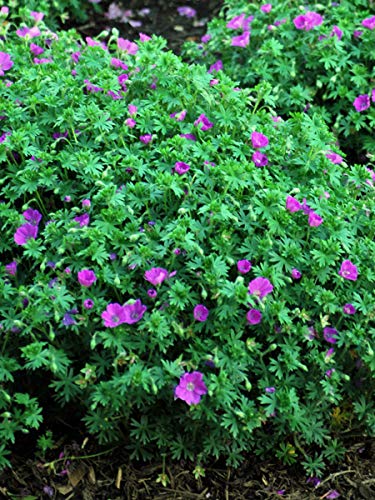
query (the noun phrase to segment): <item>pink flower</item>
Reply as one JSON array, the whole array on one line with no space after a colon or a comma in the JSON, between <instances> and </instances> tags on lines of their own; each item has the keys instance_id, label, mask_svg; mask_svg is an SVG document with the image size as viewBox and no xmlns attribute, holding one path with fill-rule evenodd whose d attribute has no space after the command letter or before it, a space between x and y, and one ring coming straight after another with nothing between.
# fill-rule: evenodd
<instances>
[{"instance_id":1,"label":"pink flower","mask_svg":"<svg viewBox=\"0 0 375 500\"><path fill-rule=\"evenodd\" d=\"M343 158L338 154L331 151L330 151L324 155L334 164L340 164L343 162Z\"/></svg>"},{"instance_id":2,"label":"pink flower","mask_svg":"<svg viewBox=\"0 0 375 500\"><path fill-rule=\"evenodd\" d=\"M174 118L178 121L183 121L185 119L187 112L187 110L183 109L185 110L183 110L179 112L175 112L169 115L171 117L169 118Z\"/></svg>"},{"instance_id":3,"label":"pink flower","mask_svg":"<svg viewBox=\"0 0 375 500\"><path fill-rule=\"evenodd\" d=\"M33 60L34 64L44 64L51 63L54 61L50 58L34 58Z\"/></svg>"},{"instance_id":4,"label":"pink flower","mask_svg":"<svg viewBox=\"0 0 375 500\"><path fill-rule=\"evenodd\" d=\"M268 163L268 157L264 154L259 151L255 151L252 156L252 160L257 167L262 167L267 165Z\"/></svg>"},{"instance_id":5,"label":"pink flower","mask_svg":"<svg viewBox=\"0 0 375 500\"><path fill-rule=\"evenodd\" d=\"M194 123L194 126L197 126L202 123L201 131L205 131L213 127L214 124L208 120L208 119L205 114L201 114L198 118Z\"/></svg>"},{"instance_id":6,"label":"pink flower","mask_svg":"<svg viewBox=\"0 0 375 500\"><path fill-rule=\"evenodd\" d=\"M209 40L210 41L212 37L210 36L212 35L206 34L201 37L201 42L205 44L206 42L207 44Z\"/></svg>"},{"instance_id":7,"label":"pink flower","mask_svg":"<svg viewBox=\"0 0 375 500\"><path fill-rule=\"evenodd\" d=\"M231 41L231 46L243 47L247 47L245 46L249 45L250 39L250 31L245 31L243 34L233 37Z\"/></svg>"},{"instance_id":8,"label":"pink flower","mask_svg":"<svg viewBox=\"0 0 375 500\"><path fill-rule=\"evenodd\" d=\"M166 279L170 276L167 270L163 268L155 267L157 268L152 268L149 270L145 271L144 276L145 279L153 285L155 286L160 284Z\"/></svg>"},{"instance_id":9,"label":"pink flower","mask_svg":"<svg viewBox=\"0 0 375 500\"><path fill-rule=\"evenodd\" d=\"M19 227L16 231L14 235L14 239L15 243L19 245L23 245L26 244L29 239L34 239L37 237L38 231L38 227L39 226L27 223Z\"/></svg>"},{"instance_id":10,"label":"pink flower","mask_svg":"<svg viewBox=\"0 0 375 500\"><path fill-rule=\"evenodd\" d=\"M266 4L265 4L260 7L260 10L265 13L269 13L272 9L272 4L268 4L270 3Z\"/></svg>"},{"instance_id":11,"label":"pink flower","mask_svg":"<svg viewBox=\"0 0 375 500\"><path fill-rule=\"evenodd\" d=\"M74 221L78 222L81 228L88 225L90 221L90 218L88 214L87 213L83 214L84 215L74 217Z\"/></svg>"},{"instance_id":12,"label":"pink flower","mask_svg":"<svg viewBox=\"0 0 375 500\"><path fill-rule=\"evenodd\" d=\"M286 209L292 213L299 211L302 207L301 203L295 198L291 196L288 196L286 200Z\"/></svg>"},{"instance_id":13,"label":"pink flower","mask_svg":"<svg viewBox=\"0 0 375 500\"><path fill-rule=\"evenodd\" d=\"M345 279L353 281L356 281L358 277L358 270L356 266L349 260L345 260L342 264L340 269L338 273L341 276Z\"/></svg>"},{"instance_id":14,"label":"pink flower","mask_svg":"<svg viewBox=\"0 0 375 500\"><path fill-rule=\"evenodd\" d=\"M302 274L298 269L294 268L291 273L293 279L297 280L301 278Z\"/></svg>"},{"instance_id":15,"label":"pink flower","mask_svg":"<svg viewBox=\"0 0 375 500\"><path fill-rule=\"evenodd\" d=\"M254 18L254 16L249 16L247 19L246 16L243 12L241 15L235 17L227 23L226 27L229 29L234 29L234 30L238 29L242 29L243 31L247 31L249 30L249 26L252 21Z\"/></svg>"},{"instance_id":16,"label":"pink flower","mask_svg":"<svg viewBox=\"0 0 375 500\"><path fill-rule=\"evenodd\" d=\"M343 306L343 310L344 314L352 315L356 313L356 309L351 303L347 303Z\"/></svg>"},{"instance_id":17,"label":"pink flower","mask_svg":"<svg viewBox=\"0 0 375 500\"><path fill-rule=\"evenodd\" d=\"M21 28L17 30L16 29L16 34L20 37L24 38L27 37L31 39L32 38L39 36L41 32L40 31L36 26L29 28L26 26L25 26Z\"/></svg>"},{"instance_id":18,"label":"pink flower","mask_svg":"<svg viewBox=\"0 0 375 500\"><path fill-rule=\"evenodd\" d=\"M330 35L331 37L333 36L335 36L339 39L337 40L341 40L342 36L343 36L343 32L342 31L338 26L334 25L332 31Z\"/></svg>"},{"instance_id":19,"label":"pink flower","mask_svg":"<svg viewBox=\"0 0 375 500\"><path fill-rule=\"evenodd\" d=\"M104 326L108 327L113 328L120 325L120 324L124 323L126 318L124 308L120 304L116 303L112 303L107 306L106 310L102 313L101 317L104 321Z\"/></svg>"},{"instance_id":20,"label":"pink flower","mask_svg":"<svg viewBox=\"0 0 375 500\"><path fill-rule=\"evenodd\" d=\"M30 46L30 51L36 56L40 55L41 54L44 52L44 49L41 47L33 43L31 43Z\"/></svg>"},{"instance_id":21,"label":"pink flower","mask_svg":"<svg viewBox=\"0 0 375 500\"><path fill-rule=\"evenodd\" d=\"M143 316L147 308L146 306L142 304L140 299L137 299L136 301L131 304L127 304L123 305L123 307L124 317L123 322L129 324L133 324L139 321Z\"/></svg>"},{"instance_id":22,"label":"pink flower","mask_svg":"<svg viewBox=\"0 0 375 500\"><path fill-rule=\"evenodd\" d=\"M373 90L372 88L371 98L372 102L375 102L375 87Z\"/></svg>"},{"instance_id":23,"label":"pink flower","mask_svg":"<svg viewBox=\"0 0 375 500\"><path fill-rule=\"evenodd\" d=\"M375 16L372 16L372 17L364 19L361 24L365 27L371 30L373 30L375 27Z\"/></svg>"},{"instance_id":24,"label":"pink flower","mask_svg":"<svg viewBox=\"0 0 375 500\"><path fill-rule=\"evenodd\" d=\"M140 32L139 35L140 41L142 42L146 42L151 40L151 37L146 34Z\"/></svg>"},{"instance_id":25,"label":"pink flower","mask_svg":"<svg viewBox=\"0 0 375 500\"><path fill-rule=\"evenodd\" d=\"M115 58L112 58L110 64L116 68L120 68L124 70L127 70L128 68L128 66L119 59Z\"/></svg>"},{"instance_id":26,"label":"pink flower","mask_svg":"<svg viewBox=\"0 0 375 500\"><path fill-rule=\"evenodd\" d=\"M5 268L6 272L10 275L15 275L17 271L17 263L16 261L12 261L12 262L6 265Z\"/></svg>"},{"instance_id":27,"label":"pink flower","mask_svg":"<svg viewBox=\"0 0 375 500\"><path fill-rule=\"evenodd\" d=\"M130 118L129 118L125 120L125 124L130 128L134 128L136 124L136 121L134 119Z\"/></svg>"},{"instance_id":28,"label":"pink flower","mask_svg":"<svg viewBox=\"0 0 375 500\"><path fill-rule=\"evenodd\" d=\"M353 105L355 107L356 111L361 112L369 108L370 106L370 99L369 95L365 94L361 95L360 95L354 100Z\"/></svg>"},{"instance_id":29,"label":"pink flower","mask_svg":"<svg viewBox=\"0 0 375 500\"><path fill-rule=\"evenodd\" d=\"M78 272L78 280L81 285L86 287L90 287L97 279L96 275L95 274L92 270L85 269Z\"/></svg>"},{"instance_id":30,"label":"pink flower","mask_svg":"<svg viewBox=\"0 0 375 500\"><path fill-rule=\"evenodd\" d=\"M196 16L197 12L196 10L188 6L180 6L182 7L177 7L178 14L181 16L188 17L186 18L191 18Z\"/></svg>"},{"instance_id":31,"label":"pink flower","mask_svg":"<svg viewBox=\"0 0 375 500\"><path fill-rule=\"evenodd\" d=\"M211 65L208 71L208 73L212 73L214 71L218 72L219 71L223 69L223 65L222 60L218 60L213 64Z\"/></svg>"},{"instance_id":32,"label":"pink flower","mask_svg":"<svg viewBox=\"0 0 375 500\"><path fill-rule=\"evenodd\" d=\"M124 51L131 55L135 55L137 53L138 49L138 48L137 44L128 40L124 39L120 37L121 38L118 38L117 44L119 49Z\"/></svg>"},{"instance_id":33,"label":"pink flower","mask_svg":"<svg viewBox=\"0 0 375 500\"><path fill-rule=\"evenodd\" d=\"M248 322L253 325L258 324L261 322L262 318L262 314L259 310L255 309L252 309L247 312L246 317Z\"/></svg>"},{"instance_id":34,"label":"pink flower","mask_svg":"<svg viewBox=\"0 0 375 500\"><path fill-rule=\"evenodd\" d=\"M272 292L274 287L273 286L268 279L267 279L263 277L258 277L250 282L249 285L248 290L249 288L249 294L254 295L260 299L261 299Z\"/></svg>"},{"instance_id":35,"label":"pink flower","mask_svg":"<svg viewBox=\"0 0 375 500\"><path fill-rule=\"evenodd\" d=\"M252 144L254 148L260 148L265 147L269 144L269 140L267 136L266 136L261 133L254 131L253 133L252 131L251 138Z\"/></svg>"},{"instance_id":36,"label":"pink flower","mask_svg":"<svg viewBox=\"0 0 375 500\"><path fill-rule=\"evenodd\" d=\"M189 171L190 167L191 166L183 162L176 162L175 165L175 172L179 174L180 175L182 175Z\"/></svg>"},{"instance_id":37,"label":"pink flower","mask_svg":"<svg viewBox=\"0 0 375 500\"><path fill-rule=\"evenodd\" d=\"M129 114L132 116L136 114L137 114L138 109L137 106L130 104L129 103L128 108Z\"/></svg>"},{"instance_id":38,"label":"pink flower","mask_svg":"<svg viewBox=\"0 0 375 500\"><path fill-rule=\"evenodd\" d=\"M321 225L323 222L323 218L319 216L319 215L312 211L308 214L308 222L309 226L313 227L317 227Z\"/></svg>"},{"instance_id":39,"label":"pink flower","mask_svg":"<svg viewBox=\"0 0 375 500\"><path fill-rule=\"evenodd\" d=\"M152 135L150 134L147 134L143 135L139 137L140 141L144 143L144 144L148 144L152 139Z\"/></svg>"},{"instance_id":40,"label":"pink flower","mask_svg":"<svg viewBox=\"0 0 375 500\"><path fill-rule=\"evenodd\" d=\"M313 29L315 27L320 25L323 21L323 17L319 14L315 12L309 11L304 14L305 15L300 15L296 17L293 21L294 24L297 29L302 30L308 31Z\"/></svg>"},{"instance_id":41,"label":"pink flower","mask_svg":"<svg viewBox=\"0 0 375 500\"><path fill-rule=\"evenodd\" d=\"M330 343L334 344L337 342L337 338L338 332L335 328L327 327L326 326L323 330L323 335L325 340Z\"/></svg>"},{"instance_id":42,"label":"pink flower","mask_svg":"<svg viewBox=\"0 0 375 500\"><path fill-rule=\"evenodd\" d=\"M204 305L200 304L196 306L195 305L193 313L195 320L202 322L206 321L207 318L209 314L209 311Z\"/></svg>"},{"instance_id":43,"label":"pink flower","mask_svg":"<svg viewBox=\"0 0 375 500\"><path fill-rule=\"evenodd\" d=\"M0 52L0 76L2 76L4 75L4 71L9 71L7 70L11 69L14 64L13 61L12 62L9 54L4 52Z\"/></svg>"},{"instance_id":44,"label":"pink flower","mask_svg":"<svg viewBox=\"0 0 375 500\"><path fill-rule=\"evenodd\" d=\"M237 263L237 267L238 271L242 274L244 274L248 273L251 269L252 265L250 261L245 259L243 260L239 260Z\"/></svg>"},{"instance_id":45,"label":"pink flower","mask_svg":"<svg viewBox=\"0 0 375 500\"><path fill-rule=\"evenodd\" d=\"M44 17L45 14L41 12L31 11L30 14L31 17L37 22L41 21Z\"/></svg>"},{"instance_id":46,"label":"pink flower","mask_svg":"<svg viewBox=\"0 0 375 500\"><path fill-rule=\"evenodd\" d=\"M201 401L201 396L207 393L207 388L203 380L203 373L196 371L192 373L186 373L181 376L179 383L175 389L174 393L175 397L180 399L184 401L189 405L193 404L197 404Z\"/></svg>"},{"instance_id":47,"label":"pink flower","mask_svg":"<svg viewBox=\"0 0 375 500\"><path fill-rule=\"evenodd\" d=\"M91 201L89 199L86 199L82 200L82 207L87 207L87 208L91 207Z\"/></svg>"}]
</instances>

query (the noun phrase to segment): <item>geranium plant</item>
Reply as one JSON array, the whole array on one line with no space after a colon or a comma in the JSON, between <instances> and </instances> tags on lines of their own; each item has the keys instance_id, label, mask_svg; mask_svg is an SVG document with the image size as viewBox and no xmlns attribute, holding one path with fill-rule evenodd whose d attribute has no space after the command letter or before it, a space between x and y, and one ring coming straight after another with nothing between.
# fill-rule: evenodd
<instances>
[{"instance_id":1,"label":"geranium plant","mask_svg":"<svg viewBox=\"0 0 375 500\"><path fill-rule=\"evenodd\" d=\"M226 458L228 464L238 465L247 453L274 454L286 462L300 458L310 473L341 457L338 444L333 450L332 439L348 428L374 432L373 376L375 371L374 348L374 174L363 166L348 164L321 118L300 112L285 120L259 104L264 97L262 85L243 91L224 73L215 82L203 66L186 64L166 49L164 39L142 35L135 41L124 40L114 31L108 40L81 39L75 31L52 33L41 20L35 37L20 36L12 22L2 26L0 46L4 74L0 78L1 126L0 161L1 285L0 320L1 466L8 465L7 450L22 433L38 427L43 435L57 411L66 418L80 418L101 443L124 442L132 458L146 459L164 452L172 459ZM35 56L35 44L44 51Z\"/></svg>"}]
</instances>

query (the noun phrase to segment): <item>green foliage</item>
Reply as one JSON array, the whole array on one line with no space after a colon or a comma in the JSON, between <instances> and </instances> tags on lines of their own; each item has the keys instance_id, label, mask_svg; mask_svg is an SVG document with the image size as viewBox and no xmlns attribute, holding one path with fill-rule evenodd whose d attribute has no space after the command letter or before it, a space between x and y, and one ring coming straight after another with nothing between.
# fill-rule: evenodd
<instances>
[{"instance_id":1,"label":"green foliage","mask_svg":"<svg viewBox=\"0 0 375 500\"><path fill-rule=\"evenodd\" d=\"M220 17L209 22L208 33L212 38L206 43L200 44L186 42L182 54L185 59L209 66L219 59L223 62L223 70L242 86L251 88L262 82L269 85L260 105L264 107L271 106L285 118L295 111L312 113L319 112L333 130L343 148L351 153L356 161L363 154L374 151L375 145L373 132L375 121L375 106L373 101L368 109L359 112L352 106L357 96L366 94L371 98L374 87L375 67L374 43L375 31L361 25L364 19L373 17L375 13L372 2L345 0L338 2L311 2L304 8L300 2L281 0L272 3L272 9L269 13L260 11L261 2L249 2L245 0L225 0ZM254 17L249 26L251 42L245 47L232 46L232 38L241 34L243 30L226 28L227 23L241 14ZM323 17L323 23L309 30L297 29L293 22L296 17L312 11ZM342 33L342 38L334 32L337 27ZM220 80L222 71L216 75Z\"/></svg>"},{"instance_id":2,"label":"green foliage","mask_svg":"<svg viewBox=\"0 0 375 500\"><path fill-rule=\"evenodd\" d=\"M44 58L53 60L35 65L28 41L17 36L13 24L3 25L0 48L14 63L0 79L1 125L0 160L1 291L0 312L0 466L8 465L7 449L28 430L40 428L39 450L43 453L53 444L47 415L75 406L87 428L101 443L126 442L132 458L146 460L162 452L173 459L225 458L230 465L238 466L248 452L276 456L288 463L302 459L308 472L315 473L342 456L341 431L349 428L374 433L374 261L375 255L374 190L370 172L360 164L334 163L325 156L330 150L339 153L333 136L318 114L292 113L288 119L275 119L271 84L263 82L248 90L233 89L236 84L223 73L217 85L210 85L211 77L203 66L189 65L165 49L166 41L157 37L142 43L134 56L118 48L114 32L106 49L80 44L76 32L60 32L55 40L42 24L37 43L45 48ZM106 328L101 317L109 304L131 304L138 299L148 308L139 321ZM199 370L209 390L195 406L173 397L181 374ZM19 245L13 236L25 222L24 210L37 209L42 216L36 238ZM251 135L254 130L268 136L268 165L258 168L254 162ZM257 277L267 278L275 288L263 301L248 293L249 283ZM157 267L167 270L168 278L151 289L144 272ZM346 280L337 273L344 260L351 260L359 270L358 280ZM338 330L334 353L326 353L331 344L323 337L327 325ZM97 280L89 286L79 284L78 273L84 269L94 271ZM206 321L195 321L193 311L197 304L204 304L210 312ZM305 208L292 214L286 207L287 196L296 197ZM250 325L245 315L252 308L260 309L263 321ZM317 227L309 225L307 212L313 209L324 221ZM214 126L205 130L194 123L203 113ZM247 275L238 271L237 262L246 259L253 264ZM176 162L186 162L191 168L181 176L175 170ZM357 308L354 316L342 312L346 302ZM115 68L112 57L122 60L129 69ZM120 88L119 76L127 72L126 90ZM184 121L169 116L183 110L187 111ZM131 127L129 105L138 107ZM90 219L81 224L73 219L88 214ZM297 281L291 274L295 267L303 274ZM146 144L139 139L148 133L153 139ZM195 142L180 134L195 134ZM8 264L18 263L13 275Z\"/></svg>"}]
</instances>

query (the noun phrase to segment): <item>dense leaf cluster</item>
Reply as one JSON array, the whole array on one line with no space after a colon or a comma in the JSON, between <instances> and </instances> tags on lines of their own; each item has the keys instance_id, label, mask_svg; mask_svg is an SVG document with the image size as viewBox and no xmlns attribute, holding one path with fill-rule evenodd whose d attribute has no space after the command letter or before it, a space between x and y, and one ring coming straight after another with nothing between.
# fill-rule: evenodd
<instances>
[{"instance_id":1,"label":"dense leaf cluster","mask_svg":"<svg viewBox=\"0 0 375 500\"><path fill-rule=\"evenodd\" d=\"M105 47L80 41L75 32L59 32L57 38L40 22L41 35L32 41L45 49L43 64L35 64L29 40L17 36L13 25L3 25L0 52L10 54L13 64L0 79L1 122L0 175L0 277L0 408L1 466L7 465L6 451L21 433L37 427L54 412L73 408L101 443L124 440L133 457L147 459L163 451L174 459L224 457L230 465L238 465L249 450L263 456L273 453L288 463L301 458L310 474L341 457L340 431L347 428L374 431L374 259L375 255L374 190L369 171L361 165L334 163L326 155L338 151L334 137L318 116L295 112L284 121L262 102L273 93L270 83L261 83L248 90L241 90L223 73L216 85L203 66L189 65L167 50L161 37L139 43L135 55L119 48L115 32ZM140 322L105 328L101 315L110 302L122 304L140 299L148 307ZM174 399L174 390L184 372L201 371L208 391L196 406ZM19 245L13 238L30 208L42 213L36 238ZM251 136L254 130L268 137L269 145L263 148L269 164L257 168ZM274 288L262 301L248 293L249 281L264 276ZM153 268L167 269L168 275L152 295L144 273ZM340 266L349 259L358 270L358 280L349 280L339 275ZM97 280L90 286L82 286L77 275L84 269L94 271ZM206 321L197 321L192 311L200 303L210 311ZM261 310L262 322L250 325L246 316L251 307ZM293 213L286 209L287 196L296 198L305 208ZM324 221L318 226L308 224L308 210L314 210ZM247 274L239 273L236 262L247 259L253 265ZM323 330L328 327L338 330L335 346L328 341ZM180 176L174 167L180 161L191 168ZM196 120L203 115L214 125L207 128ZM357 313L348 315L342 308L349 302ZM186 109L186 118L170 116ZM302 277L293 279L292 269L298 269Z\"/></svg>"}]
</instances>

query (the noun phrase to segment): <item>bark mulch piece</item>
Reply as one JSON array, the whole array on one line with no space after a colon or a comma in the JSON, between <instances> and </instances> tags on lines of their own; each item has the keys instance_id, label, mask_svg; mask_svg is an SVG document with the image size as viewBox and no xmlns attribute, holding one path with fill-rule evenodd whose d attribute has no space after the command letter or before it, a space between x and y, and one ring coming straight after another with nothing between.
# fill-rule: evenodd
<instances>
[{"instance_id":1,"label":"bark mulch piece","mask_svg":"<svg viewBox=\"0 0 375 500\"><path fill-rule=\"evenodd\" d=\"M38 499L77 500L191 500L229 500L272 499L301 500L326 499L335 491L341 495L337 498L348 500L375 500L375 439L356 439L346 454L343 464L330 467L317 487L308 482L301 466L286 467L275 461L261 461L254 457L249 457L239 469L233 469L219 463L213 463L205 468L205 477L195 477L193 472L196 464L182 461L172 464L167 461L163 472L162 460L146 464L131 461L123 447L119 446L108 452L96 448L95 444L85 439L81 445L73 441L59 444L58 449L49 452L46 459L15 456L11 459L13 468L5 470L0 476L0 498L34 500ZM62 451L64 456L58 458Z\"/></svg>"}]
</instances>

